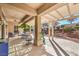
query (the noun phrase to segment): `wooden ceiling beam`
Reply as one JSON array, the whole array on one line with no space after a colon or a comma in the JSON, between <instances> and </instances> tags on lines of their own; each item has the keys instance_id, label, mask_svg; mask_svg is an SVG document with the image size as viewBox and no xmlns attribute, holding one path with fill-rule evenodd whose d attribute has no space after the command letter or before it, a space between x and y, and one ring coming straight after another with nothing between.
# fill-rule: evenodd
<instances>
[{"instance_id":1,"label":"wooden ceiling beam","mask_svg":"<svg viewBox=\"0 0 79 59\"><path fill-rule=\"evenodd\" d=\"M19 23L23 22L23 21L29 17L29 15L25 15L21 20Z\"/></svg>"},{"instance_id":2,"label":"wooden ceiling beam","mask_svg":"<svg viewBox=\"0 0 79 59\"><path fill-rule=\"evenodd\" d=\"M67 10L70 16L72 15L70 9L69 5L69 4L65 6L67 6Z\"/></svg>"},{"instance_id":3,"label":"wooden ceiling beam","mask_svg":"<svg viewBox=\"0 0 79 59\"><path fill-rule=\"evenodd\" d=\"M30 18L23 23L26 23L34 19L34 17L32 17Z\"/></svg>"},{"instance_id":4,"label":"wooden ceiling beam","mask_svg":"<svg viewBox=\"0 0 79 59\"><path fill-rule=\"evenodd\" d=\"M39 14L43 12L48 9L54 5L56 4L54 3L46 3L44 4L37 9L37 13Z\"/></svg>"},{"instance_id":5,"label":"wooden ceiling beam","mask_svg":"<svg viewBox=\"0 0 79 59\"><path fill-rule=\"evenodd\" d=\"M44 15L51 11L55 10L65 5L66 4L61 3L63 4L59 3L58 4L56 3L50 3L48 4L48 3L41 6L41 7L37 9L37 14L40 15Z\"/></svg>"},{"instance_id":6,"label":"wooden ceiling beam","mask_svg":"<svg viewBox=\"0 0 79 59\"><path fill-rule=\"evenodd\" d=\"M30 16L24 20L24 21L18 24L22 24L29 20L30 21L29 19L33 17L34 16Z\"/></svg>"}]
</instances>

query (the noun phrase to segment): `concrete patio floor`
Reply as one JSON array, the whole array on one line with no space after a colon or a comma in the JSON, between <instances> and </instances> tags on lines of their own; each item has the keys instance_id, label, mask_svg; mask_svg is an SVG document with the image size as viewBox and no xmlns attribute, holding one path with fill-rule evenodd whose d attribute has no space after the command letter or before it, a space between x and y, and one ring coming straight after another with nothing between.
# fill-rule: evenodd
<instances>
[{"instance_id":1,"label":"concrete patio floor","mask_svg":"<svg viewBox=\"0 0 79 59\"><path fill-rule=\"evenodd\" d=\"M74 42L69 40L57 37L52 38L54 39L50 38L50 40L47 36L43 37L45 38L45 45L40 46L38 47L33 45L33 43L29 44L31 45L26 45L26 42L24 40L17 38L13 38L9 40L9 55L12 56L79 56L79 43Z\"/></svg>"},{"instance_id":2,"label":"concrete patio floor","mask_svg":"<svg viewBox=\"0 0 79 59\"><path fill-rule=\"evenodd\" d=\"M9 56L52 56L52 55L45 51L45 50L44 46L38 46L40 47L35 46L31 43L30 45L26 45L26 42L23 40L18 38L14 39L16 38L13 39L12 37L9 41Z\"/></svg>"}]
</instances>

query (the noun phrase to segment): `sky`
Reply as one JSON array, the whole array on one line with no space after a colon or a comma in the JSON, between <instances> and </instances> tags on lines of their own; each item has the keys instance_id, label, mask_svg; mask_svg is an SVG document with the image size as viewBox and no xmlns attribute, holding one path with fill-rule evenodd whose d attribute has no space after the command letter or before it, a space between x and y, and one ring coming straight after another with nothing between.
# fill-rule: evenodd
<instances>
[{"instance_id":1,"label":"sky","mask_svg":"<svg viewBox=\"0 0 79 59\"><path fill-rule=\"evenodd\" d=\"M67 20L61 20L56 22L58 22L58 25L62 25L71 24L71 22ZM74 18L76 19L73 19L72 23L79 23L79 18Z\"/></svg>"}]
</instances>

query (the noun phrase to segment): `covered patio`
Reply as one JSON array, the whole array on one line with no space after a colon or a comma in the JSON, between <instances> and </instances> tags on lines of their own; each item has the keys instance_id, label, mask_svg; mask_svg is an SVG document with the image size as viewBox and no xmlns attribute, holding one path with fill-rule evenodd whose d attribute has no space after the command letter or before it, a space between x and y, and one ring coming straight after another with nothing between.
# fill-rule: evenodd
<instances>
[{"instance_id":1,"label":"covered patio","mask_svg":"<svg viewBox=\"0 0 79 59\"><path fill-rule=\"evenodd\" d=\"M78 56L79 54L79 53L75 51L78 51L79 47L78 48L79 42L76 41L79 41L77 38L77 40L75 39L70 38L70 41L69 38L62 38L55 36L55 29L54 31L57 21L62 20L71 20L77 18L79 18L79 4L71 3L70 4L64 3L25 3L27 4L23 3L11 3L13 4L9 3L10 4L6 3L2 3L1 5L0 3L0 39L1 37L0 41L4 41L8 43L9 47L8 46L9 50L9 56L70 56L74 55ZM69 44L70 42L71 44L71 45Z\"/></svg>"}]
</instances>

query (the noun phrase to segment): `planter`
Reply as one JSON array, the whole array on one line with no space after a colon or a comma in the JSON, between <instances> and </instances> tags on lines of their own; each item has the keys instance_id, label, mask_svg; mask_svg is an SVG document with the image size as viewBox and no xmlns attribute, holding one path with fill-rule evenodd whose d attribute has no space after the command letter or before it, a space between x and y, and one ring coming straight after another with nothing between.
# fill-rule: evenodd
<instances>
[{"instance_id":1,"label":"planter","mask_svg":"<svg viewBox=\"0 0 79 59\"><path fill-rule=\"evenodd\" d=\"M8 56L8 43L6 42L2 42L4 41L0 40L0 56Z\"/></svg>"}]
</instances>

